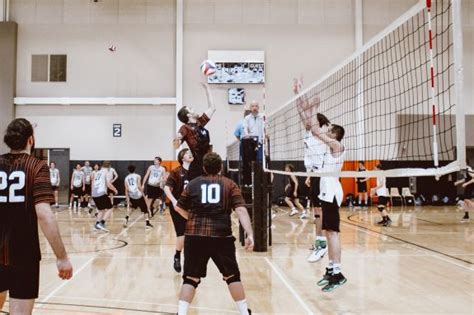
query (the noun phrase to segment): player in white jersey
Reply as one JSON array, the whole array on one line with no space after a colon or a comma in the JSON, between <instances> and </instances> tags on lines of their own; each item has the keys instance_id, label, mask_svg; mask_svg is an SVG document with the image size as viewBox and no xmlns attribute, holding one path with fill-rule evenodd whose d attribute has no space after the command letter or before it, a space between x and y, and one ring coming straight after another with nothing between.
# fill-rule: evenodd
<instances>
[{"instance_id":1,"label":"player in white jersey","mask_svg":"<svg viewBox=\"0 0 474 315\"><path fill-rule=\"evenodd\" d=\"M329 292L342 285L347 282L341 271L341 257L340 228L340 222L339 209L342 203L343 197L343 189L338 177L327 176L323 176L320 181L320 197L323 214L322 228L326 233L328 243L329 265L326 269L326 273L323 277L317 284L324 287L321 289L325 292ZM333 123L325 133L321 128L318 119L313 119L313 123L311 129L312 133L326 144L328 148L328 152L324 155L322 172L337 172L341 171L344 163L345 147L341 142L345 133L344 128ZM311 110L318 111L319 106L319 102L308 109L305 113L306 117L311 117Z\"/></svg>"},{"instance_id":2,"label":"player in white jersey","mask_svg":"<svg viewBox=\"0 0 474 315\"><path fill-rule=\"evenodd\" d=\"M54 193L55 205L56 208L59 208L58 200L58 196L60 183L60 173L58 169L56 167L56 163L51 161L50 166L50 179L53 192Z\"/></svg>"},{"instance_id":3,"label":"player in white jersey","mask_svg":"<svg viewBox=\"0 0 474 315\"><path fill-rule=\"evenodd\" d=\"M103 165L100 171L97 171L92 177L92 190L91 194L94 202L98 210L97 219L95 225L95 229L105 231L103 232L108 232L105 226L106 221L110 214L112 210L113 206L111 201L108 195L108 190L109 190L116 194L117 190L114 186L109 179L109 175L110 162L104 161Z\"/></svg>"},{"instance_id":4,"label":"player in white jersey","mask_svg":"<svg viewBox=\"0 0 474 315\"><path fill-rule=\"evenodd\" d=\"M99 165L101 164L95 163L93 167L93 169L91 175L91 188L92 186L92 179L93 179L95 174L97 174L100 170L101 166ZM92 205L94 202L93 203L93 198L90 199L90 203L91 205L89 207L89 214L91 214L93 210ZM97 217L98 213L96 210L96 215ZM92 198L92 194L91 192L91 196Z\"/></svg>"},{"instance_id":5,"label":"player in white jersey","mask_svg":"<svg viewBox=\"0 0 474 315\"><path fill-rule=\"evenodd\" d=\"M86 207L90 207L91 184L91 178L93 169L92 168L89 161L85 161L84 165L82 168L83 173L84 171L85 179L85 187L84 192L83 203L82 207L84 208Z\"/></svg>"},{"instance_id":6,"label":"player in white jersey","mask_svg":"<svg viewBox=\"0 0 474 315\"><path fill-rule=\"evenodd\" d=\"M110 161L104 161L103 166L107 171L107 180L113 185L116 180L118 179L118 175L116 171L111 165ZM113 206L114 204L114 191L109 189L108 189L107 193L109 197L112 204ZM108 165L108 167L105 166Z\"/></svg>"},{"instance_id":7,"label":"player in white jersey","mask_svg":"<svg viewBox=\"0 0 474 315\"><path fill-rule=\"evenodd\" d=\"M78 209L80 207L79 203L82 199L85 187L85 178L84 173L81 169L81 164L78 163L72 174L71 179L70 187L71 191L71 195L70 200L69 209L74 209L74 211Z\"/></svg>"},{"instance_id":8,"label":"player in white jersey","mask_svg":"<svg viewBox=\"0 0 474 315\"><path fill-rule=\"evenodd\" d=\"M141 181L141 176L135 173L136 166L132 165L128 166L129 175L125 179L124 183L125 189L125 193L127 201L127 214L125 218L124 227L127 227L129 218L133 209L140 208L143 213L144 213L146 221L145 224L145 228L154 228L150 223L151 213L147 206L142 188Z\"/></svg>"},{"instance_id":9,"label":"player in white jersey","mask_svg":"<svg viewBox=\"0 0 474 315\"><path fill-rule=\"evenodd\" d=\"M152 216L154 215L154 209L153 205L156 200L161 200L164 193L160 186L161 181L162 183L162 178L165 173L165 169L161 165L162 159L159 157L155 157L154 161L154 165L151 165L148 169L144 177L142 190L145 191L144 187L146 183L146 194L147 204L151 212Z\"/></svg>"},{"instance_id":10,"label":"player in white jersey","mask_svg":"<svg viewBox=\"0 0 474 315\"><path fill-rule=\"evenodd\" d=\"M386 177L377 177L377 186L371 189L371 196L376 194L378 199L377 204L377 208L380 212L382 217L381 221L377 222L378 225L389 226L392 222L385 208L389 199L389 195L388 190L386 186ZM375 170L382 170L381 164L375 165Z\"/></svg>"},{"instance_id":11,"label":"player in white jersey","mask_svg":"<svg viewBox=\"0 0 474 315\"><path fill-rule=\"evenodd\" d=\"M313 106L319 106L319 96L315 95L311 100L304 96L297 98L297 108L300 118L305 130L304 138L303 138L305 150L304 153L304 164L307 172L313 172L322 169L324 156L328 151L328 146L320 139L314 136L311 131L311 110ZM321 203L319 199L320 189L320 177L307 177L305 183L309 188L310 200L313 208L316 239L313 246L311 254L308 258L308 262L316 262L323 258L327 251L327 240L322 231L322 212ZM322 132L327 132L330 122L328 118L320 113L316 114ZM293 91L297 96L302 91L302 80L294 78ZM303 213L301 218L305 218L307 213Z\"/></svg>"}]
</instances>

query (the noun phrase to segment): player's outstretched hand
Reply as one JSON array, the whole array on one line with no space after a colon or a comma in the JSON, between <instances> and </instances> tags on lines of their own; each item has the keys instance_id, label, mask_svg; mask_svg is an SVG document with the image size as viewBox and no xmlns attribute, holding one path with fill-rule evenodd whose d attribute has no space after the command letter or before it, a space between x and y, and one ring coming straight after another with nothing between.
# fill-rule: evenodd
<instances>
[{"instance_id":1,"label":"player's outstretched hand","mask_svg":"<svg viewBox=\"0 0 474 315\"><path fill-rule=\"evenodd\" d=\"M254 240L252 236L247 236L247 238L245 240L245 249L248 251L253 251L254 245Z\"/></svg>"},{"instance_id":2,"label":"player's outstretched hand","mask_svg":"<svg viewBox=\"0 0 474 315\"><path fill-rule=\"evenodd\" d=\"M56 261L58 271L58 275L61 279L66 280L70 279L72 277L73 273L73 268L71 263L68 258L63 258L65 259L57 259L57 263Z\"/></svg>"}]
</instances>

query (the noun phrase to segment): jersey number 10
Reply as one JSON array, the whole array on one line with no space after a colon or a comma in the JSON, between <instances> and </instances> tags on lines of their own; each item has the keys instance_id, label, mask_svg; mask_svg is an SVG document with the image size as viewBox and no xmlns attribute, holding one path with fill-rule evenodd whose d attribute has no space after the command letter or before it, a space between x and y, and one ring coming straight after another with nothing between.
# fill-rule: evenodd
<instances>
[{"instance_id":1,"label":"jersey number 10","mask_svg":"<svg viewBox=\"0 0 474 315\"><path fill-rule=\"evenodd\" d=\"M9 197L4 196L0 196L0 203L8 203L6 202L15 203L25 202L25 196L20 196L16 194L17 191L22 190L25 186L25 173L21 171L16 171L12 172L9 176L3 170L0 174L0 191L8 189L9 191ZM12 181L17 180L17 183L8 186L8 180Z\"/></svg>"},{"instance_id":2,"label":"jersey number 10","mask_svg":"<svg viewBox=\"0 0 474 315\"><path fill-rule=\"evenodd\" d=\"M220 202L220 194L221 186L218 184L212 184L208 185L206 184L202 184L201 187L201 203L204 204L210 203L211 204L215 204Z\"/></svg>"}]
</instances>

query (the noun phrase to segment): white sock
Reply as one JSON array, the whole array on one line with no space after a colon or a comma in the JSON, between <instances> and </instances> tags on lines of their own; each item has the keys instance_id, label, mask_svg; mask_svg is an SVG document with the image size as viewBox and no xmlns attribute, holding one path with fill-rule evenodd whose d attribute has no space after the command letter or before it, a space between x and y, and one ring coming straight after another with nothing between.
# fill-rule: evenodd
<instances>
[{"instance_id":1,"label":"white sock","mask_svg":"<svg viewBox=\"0 0 474 315\"><path fill-rule=\"evenodd\" d=\"M189 303L185 301L179 300L178 309L178 315L186 315L190 304Z\"/></svg>"},{"instance_id":2,"label":"white sock","mask_svg":"<svg viewBox=\"0 0 474 315\"><path fill-rule=\"evenodd\" d=\"M333 266L333 274L339 274L341 271L341 264L339 263L334 263Z\"/></svg>"},{"instance_id":3,"label":"white sock","mask_svg":"<svg viewBox=\"0 0 474 315\"><path fill-rule=\"evenodd\" d=\"M247 302L244 298L244 300L238 301L236 301L237 306L239 311L241 315L249 315L248 310Z\"/></svg>"},{"instance_id":4,"label":"white sock","mask_svg":"<svg viewBox=\"0 0 474 315\"><path fill-rule=\"evenodd\" d=\"M293 211L297 209L295 208L294 206L291 210Z\"/></svg>"},{"instance_id":5,"label":"white sock","mask_svg":"<svg viewBox=\"0 0 474 315\"><path fill-rule=\"evenodd\" d=\"M317 240L322 241L327 241L327 238L324 236L317 236Z\"/></svg>"},{"instance_id":6,"label":"white sock","mask_svg":"<svg viewBox=\"0 0 474 315\"><path fill-rule=\"evenodd\" d=\"M334 268L334 264L332 260L329 260L328 268L331 269L333 269Z\"/></svg>"}]
</instances>

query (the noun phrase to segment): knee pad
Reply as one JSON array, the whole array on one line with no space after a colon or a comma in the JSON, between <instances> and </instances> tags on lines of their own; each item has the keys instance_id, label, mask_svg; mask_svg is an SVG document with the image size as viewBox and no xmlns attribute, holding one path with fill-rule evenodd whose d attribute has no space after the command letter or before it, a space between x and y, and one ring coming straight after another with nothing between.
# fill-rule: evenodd
<instances>
[{"instance_id":1,"label":"knee pad","mask_svg":"<svg viewBox=\"0 0 474 315\"><path fill-rule=\"evenodd\" d=\"M382 205L377 205L377 209L381 212L386 208Z\"/></svg>"},{"instance_id":2,"label":"knee pad","mask_svg":"<svg viewBox=\"0 0 474 315\"><path fill-rule=\"evenodd\" d=\"M224 278L224 280L228 285L235 282L240 282L241 280L240 276L240 272L238 272L236 273L225 280Z\"/></svg>"},{"instance_id":3,"label":"knee pad","mask_svg":"<svg viewBox=\"0 0 474 315\"><path fill-rule=\"evenodd\" d=\"M197 288L201 281L196 282L192 279L189 278L185 276L183 276L183 284L187 284L193 286L195 288Z\"/></svg>"},{"instance_id":4,"label":"knee pad","mask_svg":"<svg viewBox=\"0 0 474 315\"><path fill-rule=\"evenodd\" d=\"M319 214L315 214L314 217L318 219L322 218L321 217Z\"/></svg>"}]
</instances>

